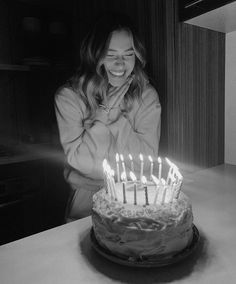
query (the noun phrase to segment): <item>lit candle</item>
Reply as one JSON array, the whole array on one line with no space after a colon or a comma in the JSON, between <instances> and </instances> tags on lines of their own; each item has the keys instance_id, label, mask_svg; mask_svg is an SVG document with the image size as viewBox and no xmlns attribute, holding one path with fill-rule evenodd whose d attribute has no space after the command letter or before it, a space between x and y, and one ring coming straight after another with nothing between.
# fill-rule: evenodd
<instances>
[{"instance_id":1,"label":"lit candle","mask_svg":"<svg viewBox=\"0 0 236 284\"><path fill-rule=\"evenodd\" d=\"M158 157L159 168L158 177L160 181L161 179L162 165L162 161L160 157Z\"/></svg>"},{"instance_id":2,"label":"lit candle","mask_svg":"<svg viewBox=\"0 0 236 284\"><path fill-rule=\"evenodd\" d=\"M143 160L143 156L141 153L139 156L141 164L140 165L140 181L141 181L143 174L143 168L144 164Z\"/></svg>"},{"instance_id":3,"label":"lit candle","mask_svg":"<svg viewBox=\"0 0 236 284\"><path fill-rule=\"evenodd\" d=\"M180 198L179 197L179 196L181 189L183 178L183 176L179 173L181 172L177 171L178 178L178 182L176 190L177 194L176 192L176 199Z\"/></svg>"},{"instance_id":4,"label":"lit candle","mask_svg":"<svg viewBox=\"0 0 236 284\"><path fill-rule=\"evenodd\" d=\"M161 204L163 205L165 203L165 199L167 190L167 186L163 185L163 191Z\"/></svg>"},{"instance_id":5,"label":"lit candle","mask_svg":"<svg viewBox=\"0 0 236 284\"><path fill-rule=\"evenodd\" d=\"M125 167L124 158L122 154L121 153L120 158L122 163L122 167L126 177L126 181L127 181L126 168Z\"/></svg>"},{"instance_id":6,"label":"lit candle","mask_svg":"<svg viewBox=\"0 0 236 284\"><path fill-rule=\"evenodd\" d=\"M123 203L127 203L126 196L126 190L125 185L127 177L126 178L126 173L124 172L122 172L121 176L123 191Z\"/></svg>"},{"instance_id":7,"label":"lit candle","mask_svg":"<svg viewBox=\"0 0 236 284\"><path fill-rule=\"evenodd\" d=\"M173 203L173 201L175 197L176 191L177 181L176 179L173 183L172 181L171 188L171 194L170 203Z\"/></svg>"},{"instance_id":8,"label":"lit candle","mask_svg":"<svg viewBox=\"0 0 236 284\"><path fill-rule=\"evenodd\" d=\"M116 163L117 177L117 182L120 182L120 175L119 160L119 155L120 154L116 153Z\"/></svg>"},{"instance_id":9,"label":"lit candle","mask_svg":"<svg viewBox=\"0 0 236 284\"><path fill-rule=\"evenodd\" d=\"M134 183L134 205L137 205L137 182L136 184L137 180L135 175L131 170L130 173L130 177L131 179Z\"/></svg>"},{"instance_id":10,"label":"lit candle","mask_svg":"<svg viewBox=\"0 0 236 284\"><path fill-rule=\"evenodd\" d=\"M153 160L151 156L148 156L150 163L150 181L153 173Z\"/></svg>"},{"instance_id":11,"label":"lit candle","mask_svg":"<svg viewBox=\"0 0 236 284\"><path fill-rule=\"evenodd\" d=\"M169 184L169 183L173 178L174 172L177 168L178 169L176 165L167 158L165 158L170 167L168 172L167 179L167 184Z\"/></svg>"},{"instance_id":12,"label":"lit candle","mask_svg":"<svg viewBox=\"0 0 236 284\"><path fill-rule=\"evenodd\" d=\"M147 180L145 176L142 176L142 184L144 185L145 197L145 201L146 205L149 205L148 198L148 191L147 184Z\"/></svg>"},{"instance_id":13,"label":"lit candle","mask_svg":"<svg viewBox=\"0 0 236 284\"><path fill-rule=\"evenodd\" d=\"M106 193L108 193L108 186L107 175L106 171L107 161L105 158L103 161L103 176L104 182Z\"/></svg>"},{"instance_id":14,"label":"lit candle","mask_svg":"<svg viewBox=\"0 0 236 284\"><path fill-rule=\"evenodd\" d=\"M133 159L131 154L129 154L130 163L131 167L131 171L134 172L134 168Z\"/></svg>"},{"instance_id":15,"label":"lit candle","mask_svg":"<svg viewBox=\"0 0 236 284\"><path fill-rule=\"evenodd\" d=\"M117 197L115 183L114 176L115 174L114 170L111 169L110 171L111 175L111 181L114 194L115 198L116 202L117 201Z\"/></svg>"},{"instance_id":16,"label":"lit candle","mask_svg":"<svg viewBox=\"0 0 236 284\"><path fill-rule=\"evenodd\" d=\"M106 174L108 183L108 187L111 195L111 198L114 199L114 194L112 182L111 177L111 170L109 164L107 164L106 167Z\"/></svg>"},{"instance_id":17,"label":"lit candle","mask_svg":"<svg viewBox=\"0 0 236 284\"><path fill-rule=\"evenodd\" d=\"M156 176L152 175L151 177L156 186L156 191L153 204L156 204L159 192L160 184L159 186L160 182L159 180Z\"/></svg>"}]
</instances>

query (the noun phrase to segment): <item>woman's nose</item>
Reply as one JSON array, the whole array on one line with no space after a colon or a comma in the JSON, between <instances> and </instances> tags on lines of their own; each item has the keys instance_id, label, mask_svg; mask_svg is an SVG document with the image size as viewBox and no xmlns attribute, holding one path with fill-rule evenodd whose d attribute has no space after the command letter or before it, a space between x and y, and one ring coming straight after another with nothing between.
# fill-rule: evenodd
<instances>
[{"instance_id":1,"label":"woman's nose","mask_svg":"<svg viewBox=\"0 0 236 284\"><path fill-rule=\"evenodd\" d=\"M120 65L123 66L124 65L124 61L122 57L123 56L119 56L118 58L117 56L116 63L115 61L116 65Z\"/></svg>"}]
</instances>

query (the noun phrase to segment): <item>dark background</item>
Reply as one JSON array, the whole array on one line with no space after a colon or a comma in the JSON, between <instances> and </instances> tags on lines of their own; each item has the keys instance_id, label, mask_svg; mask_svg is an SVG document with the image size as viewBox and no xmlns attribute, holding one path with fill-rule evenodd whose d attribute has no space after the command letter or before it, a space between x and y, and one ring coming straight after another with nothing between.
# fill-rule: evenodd
<instances>
[{"instance_id":1,"label":"dark background","mask_svg":"<svg viewBox=\"0 0 236 284\"><path fill-rule=\"evenodd\" d=\"M225 34L179 22L179 13L178 0L88 0L84 1L76 0L59 1L30 0L0 0L0 202L0 225L4 232L1 235L1 244L63 223L65 206L68 194L68 187L63 178L63 154L59 141L53 103L56 89L69 78L79 63L78 52L82 39L91 26L97 14L105 10L114 10L126 13L132 18L146 44L148 61L147 70L159 94L162 107L162 127L160 147L160 156L167 156L177 163L184 175L202 168L214 166L224 162L224 84Z\"/></svg>"}]
</instances>

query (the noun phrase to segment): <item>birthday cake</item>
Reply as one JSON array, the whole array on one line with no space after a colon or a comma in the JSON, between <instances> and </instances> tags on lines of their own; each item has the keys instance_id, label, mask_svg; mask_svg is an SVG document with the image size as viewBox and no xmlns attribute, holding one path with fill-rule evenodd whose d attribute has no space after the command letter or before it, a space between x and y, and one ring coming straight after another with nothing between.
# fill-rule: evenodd
<instances>
[{"instance_id":1,"label":"birthday cake","mask_svg":"<svg viewBox=\"0 0 236 284\"><path fill-rule=\"evenodd\" d=\"M131 180L124 175L122 181L115 180L112 172L106 162L104 173L105 187L96 193L93 197L92 219L94 235L99 245L118 257L130 261L154 260L168 258L183 250L191 243L193 235L193 220L192 207L189 198L181 191L182 177L174 164L171 165L167 179L159 179L152 175L148 181L144 178L136 179L135 175L131 173Z\"/></svg>"}]
</instances>

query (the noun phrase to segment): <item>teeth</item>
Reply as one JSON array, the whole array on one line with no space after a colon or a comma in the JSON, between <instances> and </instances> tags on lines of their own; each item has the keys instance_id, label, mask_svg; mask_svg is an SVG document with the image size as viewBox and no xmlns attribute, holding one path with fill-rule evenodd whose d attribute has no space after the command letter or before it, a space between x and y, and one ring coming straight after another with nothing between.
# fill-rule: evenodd
<instances>
[{"instance_id":1,"label":"teeth","mask_svg":"<svg viewBox=\"0 0 236 284\"><path fill-rule=\"evenodd\" d=\"M125 72L123 71L124 72L120 72L110 71L111 74L115 76L123 76Z\"/></svg>"}]
</instances>

